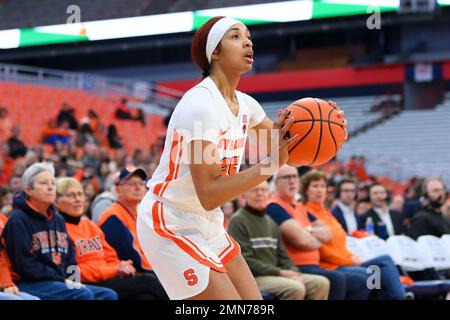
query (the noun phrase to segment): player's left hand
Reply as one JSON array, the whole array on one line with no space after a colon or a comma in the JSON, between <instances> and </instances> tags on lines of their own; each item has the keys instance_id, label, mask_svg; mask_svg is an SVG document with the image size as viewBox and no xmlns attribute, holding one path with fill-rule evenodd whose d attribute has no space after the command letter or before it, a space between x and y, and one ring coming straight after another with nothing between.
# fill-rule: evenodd
<instances>
[{"instance_id":1,"label":"player's left hand","mask_svg":"<svg viewBox=\"0 0 450 320\"><path fill-rule=\"evenodd\" d=\"M339 118L343 120L343 124L345 131L346 135L345 136L345 141L347 140L348 136L347 125L347 121L345 118L345 112L333 101L328 101L328 104L334 108L338 113L337 115Z\"/></svg>"}]
</instances>

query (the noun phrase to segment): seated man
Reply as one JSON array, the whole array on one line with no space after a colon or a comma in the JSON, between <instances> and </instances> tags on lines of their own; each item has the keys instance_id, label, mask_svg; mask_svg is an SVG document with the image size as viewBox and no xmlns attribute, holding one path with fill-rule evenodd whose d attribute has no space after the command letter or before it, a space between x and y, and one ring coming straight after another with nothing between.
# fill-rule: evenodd
<instances>
[{"instance_id":1,"label":"seated man","mask_svg":"<svg viewBox=\"0 0 450 320\"><path fill-rule=\"evenodd\" d=\"M269 198L268 183L264 182L249 191L244 195L247 205L239 210L232 216L227 231L241 245L241 251L253 274L260 290L272 293L281 299L300 300L306 299L317 300L327 300L329 292L329 282L325 277L300 273L287 255L282 242L280 233L277 226L265 213L267 203Z\"/></svg>"},{"instance_id":2,"label":"seated man","mask_svg":"<svg viewBox=\"0 0 450 320\"><path fill-rule=\"evenodd\" d=\"M104 233L107 241L116 251L120 260L126 261L131 260L135 269L141 273L149 273L154 274L149 263L144 255L138 240L136 229L137 206L144 196L146 191L146 187L145 183L147 176L144 170L132 167L121 169L120 174L115 182L117 199L101 216L97 223Z\"/></svg>"},{"instance_id":3,"label":"seated man","mask_svg":"<svg viewBox=\"0 0 450 320\"><path fill-rule=\"evenodd\" d=\"M418 210L412 218L410 222L410 228L405 232L409 237L416 239L423 235L433 235L437 237L440 237L445 234L450 234L450 219L444 216L441 209L446 200L445 186L441 179L437 178L431 178L424 181L422 190L425 203L425 205Z\"/></svg>"},{"instance_id":4,"label":"seated man","mask_svg":"<svg viewBox=\"0 0 450 320\"><path fill-rule=\"evenodd\" d=\"M379 237L386 240L389 236L402 234L404 230L401 213L390 209L389 206L390 199L385 186L377 183L369 187L369 195L372 207L362 218L364 226L370 217L374 224L374 233Z\"/></svg>"},{"instance_id":5,"label":"seated man","mask_svg":"<svg viewBox=\"0 0 450 320\"><path fill-rule=\"evenodd\" d=\"M120 299L125 299L150 300L155 299L159 300L168 298L162 286L156 276L149 274L143 274L137 275L133 266L131 260L124 261L120 261L114 249L106 242L105 237L100 228L87 218L82 218L85 198L82 186L79 181L73 178L59 178L56 185L57 193L56 205L66 222L66 226L71 240L74 245L76 251L77 261L80 268L82 282L95 284L113 289L118 293Z\"/></svg>"},{"instance_id":6,"label":"seated man","mask_svg":"<svg viewBox=\"0 0 450 320\"><path fill-rule=\"evenodd\" d=\"M356 214L355 210L356 200L356 182L352 179L348 178L344 178L338 183L336 191L337 205L330 210L334 216L341 225L348 235L351 235L355 230L359 230L363 228L360 217Z\"/></svg>"},{"instance_id":7,"label":"seated man","mask_svg":"<svg viewBox=\"0 0 450 320\"><path fill-rule=\"evenodd\" d=\"M56 196L54 170L53 164L44 162L31 165L23 174L24 190L14 198L14 210L7 222L2 234L2 240L13 271L14 278L18 283L18 288L42 299L71 300L117 300L117 294L112 289L83 285L78 280L79 272L73 247L69 240L64 220L59 214L53 204Z\"/></svg>"},{"instance_id":8,"label":"seated man","mask_svg":"<svg viewBox=\"0 0 450 320\"><path fill-rule=\"evenodd\" d=\"M320 267L320 255L319 250L323 243L328 243L331 239L331 232L323 222L316 220L314 223L309 220L307 211L302 203L298 202L295 198L300 189L300 185L299 176L296 168L284 165L275 173L274 178L276 188L276 192L270 200L271 202L267 208L267 213L279 226L282 237L289 256L300 271L323 276L327 278L330 282L330 289L329 300L366 300L370 294L366 284L366 277L355 274L348 274L334 270L326 270Z\"/></svg>"}]
</instances>

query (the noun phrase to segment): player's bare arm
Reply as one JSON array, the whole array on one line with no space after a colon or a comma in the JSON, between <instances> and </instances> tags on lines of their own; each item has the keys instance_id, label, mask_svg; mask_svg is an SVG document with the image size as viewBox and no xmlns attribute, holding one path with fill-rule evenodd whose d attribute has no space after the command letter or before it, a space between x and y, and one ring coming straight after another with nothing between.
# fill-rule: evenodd
<instances>
[{"instance_id":1,"label":"player's bare arm","mask_svg":"<svg viewBox=\"0 0 450 320\"><path fill-rule=\"evenodd\" d=\"M288 117L286 110L281 110L277 119L273 124L273 129L279 130L279 135L274 138L279 138L279 146L278 159L275 159L276 155L271 156L271 161L261 162L247 170L231 175L221 176L221 165L218 159L218 148L208 141L202 141L202 150L214 150L210 153L203 152L201 164L195 164L190 161L190 169L195 189L201 204L205 210L211 210L218 207L224 203L234 199L250 189L258 185L269 178L270 174L265 175L263 169L269 165L278 160L278 167L288 162L288 155L287 146L298 139L298 135L288 139L283 137L292 123L293 119ZM188 147L192 156L196 150L195 142L191 142ZM282 124L287 119L286 124Z\"/></svg>"}]
</instances>

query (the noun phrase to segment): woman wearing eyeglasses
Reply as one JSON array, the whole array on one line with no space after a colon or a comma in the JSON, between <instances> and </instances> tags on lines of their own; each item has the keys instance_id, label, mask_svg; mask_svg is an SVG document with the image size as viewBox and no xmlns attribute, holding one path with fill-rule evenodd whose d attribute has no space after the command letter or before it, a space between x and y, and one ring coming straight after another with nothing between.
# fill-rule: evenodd
<instances>
[{"instance_id":1,"label":"woman wearing eyeglasses","mask_svg":"<svg viewBox=\"0 0 450 320\"><path fill-rule=\"evenodd\" d=\"M154 277L149 276L145 274L139 274L133 266L132 260L120 260L115 250L108 243L102 230L90 220L82 217L85 199L85 195L81 185L75 178L61 178L57 180L56 187L57 194L56 205L60 213L65 219L68 232L75 249L78 264L81 274L81 281L85 283L89 283L110 288L114 290L118 293L120 299L135 299L140 300L163 299L167 299L159 284Z\"/></svg>"}]
</instances>

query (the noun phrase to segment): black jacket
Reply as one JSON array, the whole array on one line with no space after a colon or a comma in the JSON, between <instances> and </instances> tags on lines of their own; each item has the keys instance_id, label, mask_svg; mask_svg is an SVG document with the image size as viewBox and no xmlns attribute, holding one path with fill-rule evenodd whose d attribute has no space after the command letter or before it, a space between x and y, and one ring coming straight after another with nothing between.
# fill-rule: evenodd
<instances>
[{"instance_id":1,"label":"black jacket","mask_svg":"<svg viewBox=\"0 0 450 320\"><path fill-rule=\"evenodd\" d=\"M377 212L372 208L365 213L362 218L363 222L364 227L365 226L367 218L371 217L374 224L374 233L381 238L386 239L387 237L388 236L382 234L378 227L378 223L382 222L382 221ZM404 231L404 227L401 213L397 211L393 210L389 210L389 212L393 226L395 235L399 235L403 233Z\"/></svg>"},{"instance_id":2,"label":"black jacket","mask_svg":"<svg viewBox=\"0 0 450 320\"><path fill-rule=\"evenodd\" d=\"M410 222L410 226L406 233L410 238L416 239L423 235L433 235L437 237L440 237L445 234L450 234L450 219L444 217L441 213L434 210L428 207L421 207L412 218Z\"/></svg>"}]
</instances>

